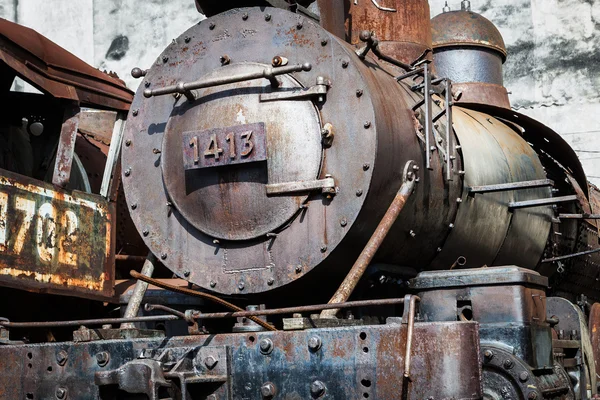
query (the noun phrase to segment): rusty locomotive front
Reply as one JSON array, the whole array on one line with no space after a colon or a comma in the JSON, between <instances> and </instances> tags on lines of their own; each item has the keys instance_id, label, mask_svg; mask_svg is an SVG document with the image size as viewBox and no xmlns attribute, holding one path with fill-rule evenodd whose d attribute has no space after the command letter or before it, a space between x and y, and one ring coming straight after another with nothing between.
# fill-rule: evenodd
<instances>
[{"instance_id":1,"label":"rusty locomotive front","mask_svg":"<svg viewBox=\"0 0 600 400\"><path fill-rule=\"evenodd\" d=\"M40 118L23 118L0 135L8 143L32 143L52 154L45 160L23 158L18 144L0 162L0 282L7 287L4 304L16 299L18 307L4 308L0 325L0 397L10 399L456 399L597 399L600 350L599 194L589 182L574 151L551 128L512 110L502 80L502 65L508 55L499 31L464 0L459 11L446 9L432 20L427 0L286 1L195 1L206 18L173 41L148 69L134 68L131 74L142 83L133 99L118 79L94 73L94 85L61 75L81 64L58 67L8 33L17 27L3 26L2 38L17 47L0 47L3 65L53 97L55 134L45 133ZM112 112L107 126L95 113L88 130L80 127L84 104ZM103 169L103 177L93 189L86 178ZM54 167L45 184L39 165ZM34 69L23 54L43 63ZM59 92L57 81L73 89ZM105 157L92 158L102 147ZM64 100L79 87L78 96Z\"/></svg>"}]
</instances>

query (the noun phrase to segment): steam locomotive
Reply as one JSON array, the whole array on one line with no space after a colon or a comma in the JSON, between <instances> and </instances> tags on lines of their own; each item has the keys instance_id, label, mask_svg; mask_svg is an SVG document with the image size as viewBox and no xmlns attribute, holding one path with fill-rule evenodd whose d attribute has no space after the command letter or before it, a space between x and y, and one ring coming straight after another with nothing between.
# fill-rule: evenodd
<instances>
[{"instance_id":1,"label":"steam locomotive","mask_svg":"<svg viewBox=\"0 0 600 400\"><path fill-rule=\"evenodd\" d=\"M208 17L176 38L147 70L135 67L131 74L142 82L132 102L125 127L113 135L111 152L121 151L122 184L129 214L149 252L141 271L130 272L136 281L120 292L120 317L96 308L91 319L33 322L1 321L0 390L5 398L112 399L434 399L598 399L600 299L598 226L600 199L597 188L589 184L574 151L551 128L512 110L501 77L507 51L499 31L464 0L459 11L446 10L432 20L426 0L282 1L197 1L198 9ZM34 340L31 332L42 329L54 337ZM53 340L68 331L69 341ZM14 331L28 337L16 342Z\"/></svg>"}]
</instances>

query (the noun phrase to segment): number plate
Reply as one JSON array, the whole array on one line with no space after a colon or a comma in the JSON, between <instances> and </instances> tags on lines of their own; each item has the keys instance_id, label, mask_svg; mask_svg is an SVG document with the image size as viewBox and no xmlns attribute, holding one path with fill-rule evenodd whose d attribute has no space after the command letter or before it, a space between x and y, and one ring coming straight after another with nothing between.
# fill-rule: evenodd
<instances>
[{"instance_id":1,"label":"number plate","mask_svg":"<svg viewBox=\"0 0 600 400\"><path fill-rule=\"evenodd\" d=\"M188 170L261 161L267 160L265 123L257 123L225 128L218 128L202 131L184 132L183 137L183 155L184 169Z\"/></svg>"},{"instance_id":2,"label":"number plate","mask_svg":"<svg viewBox=\"0 0 600 400\"><path fill-rule=\"evenodd\" d=\"M0 169L0 285L35 291L50 292L81 297L106 299L112 297L114 278L112 221L114 217L114 205L97 195L58 189L49 184Z\"/></svg>"}]
</instances>

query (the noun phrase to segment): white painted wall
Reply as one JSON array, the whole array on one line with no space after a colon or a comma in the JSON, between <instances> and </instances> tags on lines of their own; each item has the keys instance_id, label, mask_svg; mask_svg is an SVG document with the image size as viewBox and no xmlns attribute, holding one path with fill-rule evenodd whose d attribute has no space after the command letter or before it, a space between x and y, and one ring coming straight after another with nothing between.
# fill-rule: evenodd
<instances>
[{"instance_id":1,"label":"white painted wall","mask_svg":"<svg viewBox=\"0 0 600 400\"><path fill-rule=\"evenodd\" d=\"M471 0L473 11L480 12L498 26L506 41L509 57L505 66L505 85L511 93L510 97L514 108L543 122L558 131L577 151L591 181L600 185L600 128L596 122L600 117L600 0ZM0 16L35 29L97 68L116 71L133 90L139 83L128 74L133 66L148 68L169 42L203 17L196 10L193 0L0 0ZM440 13L446 0L430 0L432 16ZM460 0L448 0L452 9L460 9Z\"/></svg>"}]
</instances>

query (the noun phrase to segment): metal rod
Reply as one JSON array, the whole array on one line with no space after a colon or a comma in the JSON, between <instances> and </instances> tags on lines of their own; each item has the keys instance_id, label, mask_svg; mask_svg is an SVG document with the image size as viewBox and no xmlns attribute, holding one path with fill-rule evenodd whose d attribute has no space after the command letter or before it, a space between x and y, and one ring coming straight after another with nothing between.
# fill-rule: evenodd
<instances>
[{"instance_id":1,"label":"metal rod","mask_svg":"<svg viewBox=\"0 0 600 400\"><path fill-rule=\"evenodd\" d=\"M425 98L424 98L420 100L412 106L412 110L414 111L419 108L425 104Z\"/></svg>"},{"instance_id":2,"label":"metal rod","mask_svg":"<svg viewBox=\"0 0 600 400\"><path fill-rule=\"evenodd\" d=\"M124 314L123 318L131 318L137 316L139 311L149 283L139 280L136 283ZM154 271L154 264L156 263L156 259L150 251L142 269L141 274L148 277L151 277ZM129 329L134 328L133 323L121 323L121 329Z\"/></svg>"},{"instance_id":3,"label":"metal rod","mask_svg":"<svg viewBox=\"0 0 600 400\"><path fill-rule=\"evenodd\" d=\"M419 68L408 72L395 78L397 81L401 81L408 78L413 76L419 74L423 73L423 68Z\"/></svg>"},{"instance_id":4,"label":"metal rod","mask_svg":"<svg viewBox=\"0 0 600 400\"><path fill-rule=\"evenodd\" d=\"M151 278L141 274L133 270L129 272L133 278L141 280L153 285L173 292L200 298L206 299L238 312L243 312L244 310L237 306L212 294L198 291L187 288L174 286L166 283L160 280ZM275 331L275 328L259 318L255 317L247 317L251 320L269 331Z\"/></svg>"},{"instance_id":5,"label":"metal rod","mask_svg":"<svg viewBox=\"0 0 600 400\"><path fill-rule=\"evenodd\" d=\"M115 254L115 260L118 261L123 262L127 261L136 262L145 262L147 259L147 257L143 256L117 254L116 256Z\"/></svg>"},{"instance_id":6,"label":"metal rod","mask_svg":"<svg viewBox=\"0 0 600 400\"><path fill-rule=\"evenodd\" d=\"M543 179L541 180L536 180L516 182L507 183L481 186L477 186L469 187L467 191L471 194L480 193L488 193L506 191L524 189L544 187L554 186L554 182L549 179Z\"/></svg>"},{"instance_id":7,"label":"metal rod","mask_svg":"<svg viewBox=\"0 0 600 400\"><path fill-rule=\"evenodd\" d=\"M415 314L416 302L421 300L418 296L410 296L409 307L408 323L407 330L407 339L405 357L404 377L410 380L411 358L412 341L414 328L415 318Z\"/></svg>"},{"instance_id":8,"label":"metal rod","mask_svg":"<svg viewBox=\"0 0 600 400\"><path fill-rule=\"evenodd\" d=\"M446 109L442 109L441 111L434 116L432 120L434 123L438 121L443 115L445 115L447 110Z\"/></svg>"},{"instance_id":9,"label":"metal rod","mask_svg":"<svg viewBox=\"0 0 600 400\"><path fill-rule=\"evenodd\" d=\"M193 312L191 315L194 320L246 317L247 318L253 317L310 312L334 308L342 309L346 308L376 306L403 304L405 300L402 298L370 300L348 302L344 303L312 305L265 310L212 313L205 313ZM116 324L126 322L132 322L173 321L175 320L186 319L185 314L176 310L164 306L152 304L147 304L146 307L149 312L154 309L167 312L173 315L165 315L147 316L127 318L111 318L82 320L62 321L40 322L12 322L0 318L0 325L9 328L47 328L51 327L88 326L93 325Z\"/></svg>"},{"instance_id":10,"label":"metal rod","mask_svg":"<svg viewBox=\"0 0 600 400\"><path fill-rule=\"evenodd\" d=\"M129 323L142 322L165 321L179 320L179 317L172 315L158 315L154 316L147 316L127 318L111 318L82 320L61 321L39 322L16 322L0 321L0 326L3 326L7 328L41 328L62 327L100 325L110 324Z\"/></svg>"},{"instance_id":11,"label":"metal rod","mask_svg":"<svg viewBox=\"0 0 600 400\"><path fill-rule=\"evenodd\" d=\"M432 109L431 86L431 78L429 66L429 63L424 63L424 84L425 114L424 118L425 126L425 145L426 149L425 153L426 161L426 168L432 171L431 160L431 146L432 124Z\"/></svg>"},{"instance_id":12,"label":"metal rod","mask_svg":"<svg viewBox=\"0 0 600 400\"><path fill-rule=\"evenodd\" d=\"M456 157L453 155L455 147L452 145L453 125L452 112L453 100L451 90L452 92L452 83L450 79L446 79L445 96L446 122L446 147L447 169L447 181L453 181L453 173L452 162Z\"/></svg>"},{"instance_id":13,"label":"metal rod","mask_svg":"<svg viewBox=\"0 0 600 400\"><path fill-rule=\"evenodd\" d=\"M274 68L265 68L256 72L235 75L202 80L186 83L182 82L178 84L155 89L146 89L143 95L147 98L155 96L178 93L185 94L190 91L198 89L212 87L263 78L269 79L271 81L275 76L304 71L309 71L313 68L310 63Z\"/></svg>"},{"instance_id":14,"label":"metal rod","mask_svg":"<svg viewBox=\"0 0 600 400\"><path fill-rule=\"evenodd\" d=\"M571 254L542 260L541 262L544 263L548 263L572 258L581 256L595 253L600 252L600 248L596 248L598 249L589 250Z\"/></svg>"},{"instance_id":15,"label":"metal rod","mask_svg":"<svg viewBox=\"0 0 600 400\"><path fill-rule=\"evenodd\" d=\"M561 219L600 219L600 214L587 214L583 213L585 214L559 214L558 218Z\"/></svg>"},{"instance_id":16,"label":"metal rod","mask_svg":"<svg viewBox=\"0 0 600 400\"><path fill-rule=\"evenodd\" d=\"M374 256L386 237L402 210L416 183L416 177L413 170L414 161L409 161L406 165L404 171L404 181L381 221L344 280L331 299L330 298L329 304L346 302L356 287ZM334 318L338 311L337 307L321 312L321 318Z\"/></svg>"},{"instance_id":17,"label":"metal rod","mask_svg":"<svg viewBox=\"0 0 600 400\"><path fill-rule=\"evenodd\" d=\"M114 125L112 134L111 143L107 157L103 178L101 185L100 194L102 196L110 201L114 201L116 198L118 188L120 181L118 174L118 165L120 158L120 153L125 126L126 114L120 111L117 115Z\"/></svg>"},{"instance_id":18,"label":"metal rod","mask_svg":"<svg viewBox=\"0 0 600 400\"><path fill-rule=\"evenodd\" d=\"M524 201L518 202L510 202L508 206L511 209L534 207L546 205L550 205L563 202L569 202L578 200L576 195L567 196L550 198L531 200Z\"/></svg>"},{"instance_id":19,"label":"metal rod","mask_svg":"<svg viewBox=\"0 0 600 400\"><path fill-rule=\"evenodd\" d=\"M360 40L366 43L366 47L357 51L357 55L362 59L365 58L369 51L372 51L378 58L403 69L406 71L410 71L414 69L414 67L410 65L395 59L382 53L378 46L379 42L373 35L369 30L365 30L360 33Z\"/></svg>"}]
</instances>

